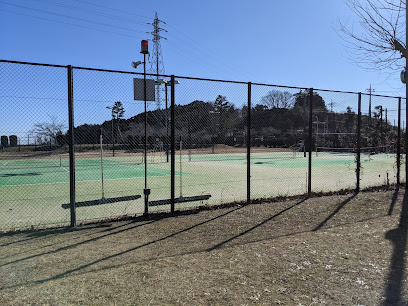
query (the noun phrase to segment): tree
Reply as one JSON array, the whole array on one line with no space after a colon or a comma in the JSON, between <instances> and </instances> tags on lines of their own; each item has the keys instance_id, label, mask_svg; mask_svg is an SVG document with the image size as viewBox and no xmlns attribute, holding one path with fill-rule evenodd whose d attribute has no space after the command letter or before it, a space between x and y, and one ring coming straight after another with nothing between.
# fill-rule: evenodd
<instances>
[{"instance_id":1,"label":"tree","mask_svg":"<svg viewBox=\"0 0 408 306\"><path fill-rule=\"evenodd\" d=\"M305 90L306 91L300 91L299 93L295 94L295 99L294 108L302 111L303 112L307 113L309 109L309 92ZM322 111L327 112L327 108L325 102L321 96L317 93L313 91L313 108L314 112L317 111Z\"/></svg>"},{"instance_id":2,"label":"tree","mask_svg":"<svg viewBox=\"0 0 408 306\"><path fill-rule=\"evenodd\" d=\"M118 101L115 101L112 110L112 115L113 119L122 119L124 116L125 111L123 107L122 102Z\"/></svg>"},{"instance_id":3,"label":"tree","mask_svg":"<svg viewBox=\"0 0 408 306\"><path fill-rule=\"evenodd\" d=\"M254 108L254 110L255 112L260 111L264 111L268 110L268 106L263 104L256 104Z\"/></svg>"},{"instance_id":4,"label":"tree","mask_svg":"<svg viewBox=\"0 0 408 306\"><path fill-rule=\"evenodd\" d=\"M108 135L110 135L106 132L110 130L106 126L105 129L101 129L101 125L91 124L92 125L84 124L74 128L75 142L78 144L98 144L100 141L100 136L101 132L104 132L103 138L106 142L107 140L104 138L109 138Z\"/></svg>"},{"instance_id":5,"label":"tree","mask_svg":"<svg viewBox=\"0 0 408 306\"><path fill-rule=\"evenodd\" d=\"M42 142L46 142L50 139L54 141L55 144L56 142L58 134L62 134L64 129L66 128L64 124L57 121L57 118L53 116L50 116L50 122L48 122L36 123L30 133L34 135L38 140Z\"/></svg>"},{"instance_id":6,"label":"tree","mask_svg":"<svg viewBox=\"0 0 408 306\"><path fill-rule=\"evenodd\" d=\"M216 127L217 133L220 138L218 141L222 141L224 138L226 132L234 129L235 124L237 124L236 118L238 114L233 104L229 102L225 96L218 95L216 99L213 104L213 110L209 112L213 114L213 119L215 123L214 126Z\"/></svg>"},{"instance_id":7,"label":"tree","mask_svg":"<svg viewBox=\"0 0 408 306\"><path fill-rule=\"evenodd\" d=\"M219 112L221 113L226 112L232 109L234 109L234 106L229 102L225 96L219 95L218 95L214 103L213 104L213 111L218 113Z\"/></svg>"},{"instance_id":8,"label":"tree","mask_svg":"<svg viewBox=\"0 0 408 306\"><path fill-rule=\"evenodd\" d=\"M293 107L293 96L290 92L286 91L270 90L266 96L262 97L261 102L265 105L270 109L275 108L289 108Z\"/></svg>"},{"instance_id":9,"label":"tree","mask_svg":"<svg viewBox=\"0 0 408 306\"><path fill-rule=\"evenodd\" d=\"M350 59L359 66L370 69L399 69L406 64L401 60L402 56L408 59L407 47L404 42L405 34L405 0L345 0L351 11L358 17L361 31L354 30L352 26L345 24L340 21L338 32L345 42L346 46L349 50Z\"/></svg>"}]
</instances>

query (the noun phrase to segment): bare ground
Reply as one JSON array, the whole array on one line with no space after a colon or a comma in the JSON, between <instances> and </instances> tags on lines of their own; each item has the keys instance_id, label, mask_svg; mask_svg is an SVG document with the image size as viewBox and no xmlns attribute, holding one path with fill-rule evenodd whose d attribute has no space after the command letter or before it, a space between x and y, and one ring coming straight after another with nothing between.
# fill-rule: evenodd
<instances>
[{"instance_id":1,"label":"bare ground","mask_svg":"<svg viewBox=\"0 0 408 306\"><path fill-rule=\"evenodd\" d=\"M59 157L69 158L69 154L67 150L62 147L52 151L27 151L19 152L16 147L13 147L0 154L0 160L25 159L25 160L34 159L47 159ZM248 149L244 146L240 147L230 146L222 144L214 144L216 145L195 149L189 149L189 154L195 155L198 154L231 154L240 153L245 154ZM100 156L100 149L98 145L83 145L83 149L78 149L75 153L75 158L95 158L95 155ZM251 147L251 153L258 153L287 152L292 152L292 149L288 148L272 148L261 146L259 147ZM115 156L129 157L142 156L143 152L141 148L137 150L127 150L115 149ZM111 153L110 149L105 148L105 153ZM151 151L149 148L148 152L150 155ZM178 152L177 148L175 152Z\"/></svg>"},{"instance_id":2,"label":"bare ground","mask_svg":"<svg viewBox=\"0 0 408 306\"><path fill-rule=\"evenodd\" d=\"M53 229L4 235L0 236L0 305L125 305L129 304L146 305L240 305L245 304L276 305L407 305L408 299L406 268L407 216L403 190L397 191L384 191L310 198L232 207L207 211L184 213L178 216L82 226L75 229Z\"/></svg>"}]
</instances>

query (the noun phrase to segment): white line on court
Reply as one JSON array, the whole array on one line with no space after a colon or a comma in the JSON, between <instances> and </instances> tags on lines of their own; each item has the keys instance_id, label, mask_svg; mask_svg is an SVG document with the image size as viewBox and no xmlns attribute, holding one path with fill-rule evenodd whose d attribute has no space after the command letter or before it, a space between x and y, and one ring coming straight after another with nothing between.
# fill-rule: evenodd
<instances>
[{"instance_id":1,"label":"white line on court","mask_svg":"<svg viewBox=\"0 0 408 306\"><path fill-rule=\"evenodd\" d=\"M41 185L45 185L64 184L69 184L69 181L65 182L61 182L49 183L40 183L26 184L22 184L4 185L0 185L0 188L4 187L17 186L24 186ZM144 179L144 175L140 177L127 178L123 178L107 179L110 181L115 180L119 180L138 179ZM92 182L101 181L99 180L85 180L83 181L76 181L77 183L80 182Z\"/></svg>"}]
</instances>

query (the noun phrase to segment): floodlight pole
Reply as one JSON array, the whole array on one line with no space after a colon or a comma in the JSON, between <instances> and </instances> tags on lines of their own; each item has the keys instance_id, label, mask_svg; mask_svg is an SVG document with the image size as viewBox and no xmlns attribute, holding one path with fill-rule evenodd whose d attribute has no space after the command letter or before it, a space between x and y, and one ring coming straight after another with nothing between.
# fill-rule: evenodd
<instances>
[{"instance_id":1,"label":"floodlight pole","mask_svg":"<svg viewBox=\"0 0 408 306\"><path fill-rule=\"evenodd\" d=\"M146 54L149 54L148 47L148 40L141 40L141 49L140 53L142 53L144 57L143 63L144 77L143 87L144 103L144 216L148 215L149 197L150 191L147 187L147 94L146 89L147 91L146 80ZM132 62L133 69L143 62L139 61L137 62Z\"/></svg>"},{"instance_id":2,"label":"floodlight pole","mask_svg":"<svg viewBox=\"0 0 408 306\"><path fill-rule=\"evenodd\" d=\"M146 53L143 53L144 57L143 65L144 69L144 136L145 134L144 141L144 170L145 174L144 191L144 214L147 215L148 213L148 197L150 193L150 189L147 189L147 103L146 82Z\"/></svg>"}]
</instances>

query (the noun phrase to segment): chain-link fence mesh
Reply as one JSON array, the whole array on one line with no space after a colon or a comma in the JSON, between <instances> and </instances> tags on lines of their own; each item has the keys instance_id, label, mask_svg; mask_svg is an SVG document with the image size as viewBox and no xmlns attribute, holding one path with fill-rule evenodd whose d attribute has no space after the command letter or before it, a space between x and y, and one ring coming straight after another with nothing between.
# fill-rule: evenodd
<instances>
[{"instance_id":1,"label":"chain-link fence mesh","mask_svg":"<svg viewBox=\"0 0 408 306\"><path fill-rule=\"evenodd\" d=\"M176 162L177 177L175 195L183 201L177 205L177 208L185 208L198 205L201 201L187 201L183 198L201 199L199 197L212 196L203 203L212 204L230 203L236 201L242 201L246 199L246 158L245 135L246 117L243 108L247 102L247 84L208 81L179 78L180 84L175 85L175 136L177 144Z\"/></svg>"},{"instance_id":2,"label":"chain-link fence mesh","mask_svg":"<svg viewBox=\"0 0 408 306\"><path fill-rule=\"evenodd\" d=\"M68 149L62 139L67 130L68 124L67 87L67 69L59 67L20 65L1 62L0 67L0 99L2 107L0 125L1 142L0 161L0 229L25 228L38 225L63 223L69 220L69 211L63 211L60 205L69 201L69 173L66 169L67 164L62 165L67 155Z\"/></svg>"},{"instance_id":3,"label":"chain-link fence mesh","mask_svg":"<svg viewBox=\"0 0 408 306\"><path fill-rule=\"evenodd\" d=\"M398 99L387 98L375 96L365 95L362 98L363 117L362 137L363 157L361 182L363 187L394 184L397 182L397 160L396 156L398 143L398 131L396 126L398 123Z\"/></svg>"},{"instance_id":4,"label":"chain-link fence mesh","mask_svg":"<svg viewBox=\"0 0 408 306\"><path fill-rule=\"evenodd\" d=\"M300 194L307 192L308 168L308 161L306 154L308 143L308 96L307 91L299 89L260 85L252 85L251 92L251 175L251 199Z\"/></svg>"},{"instance_id":5,"label":"chain-link fence mesh","mask_svg":"<svg viewBox=\"0 0 408 306\"><path fill-rule=\"evenodd\" d=\"M314 91L313 102L313 107L312 124L314 143L312 157L312 177L313 191L317 192L321 191L325 192L343 189L351 189L356 187L356 163L358 124L358 94L328 92L324 91Z\"/></svg>"},{"instance_id":6,"label":"chain-link fence mesh","mask_svg":"<svg viewBox=\"0 0 408 306\"><path fill-rule=\"evenodd\" d=\"M399 98L364 94L182 77L176 77L173 85L170 77L147 75L147 100L145 105L143 93L144 75L140 73L120 72L73 67L71 89L68 81L69 67L1 61L0 66L0 100L2 104L0 168L0 229L5 230L71 223L72 204L76 203L75 216L76 222L188 209L202 205L214 205L281 196L297 195L396 184L405 182L405 149L406 101L402 98L399 111ZM74 144L70 145L68 92L73 91ZM75 168L70 167L69 148L74 148ZM76 178L70 182L70 174Z\"/></svg>"},{"instance_id":7,"label":"chain-link fence mesh","mask_svg":"<svg viewBox=\"0 0 408 306\"><path fill-rule=\"evenodd\" d=\"M75 138L76 202L92 201L103 206L95 205L77 208L77 220L85 220L112 217L120 215L132 215L143 212L143 207L137 199L132 199L132 196L140 195L144 182L143 151L144 120L143 122L144 102L134 100L133 89L133 78L141 77L137 75L78 69L74 69L73 77L75 126L74 136ZM108 204L104 204L105 199L119 198L128 197L124 200Z\"/></svg>"}]
</instances>

